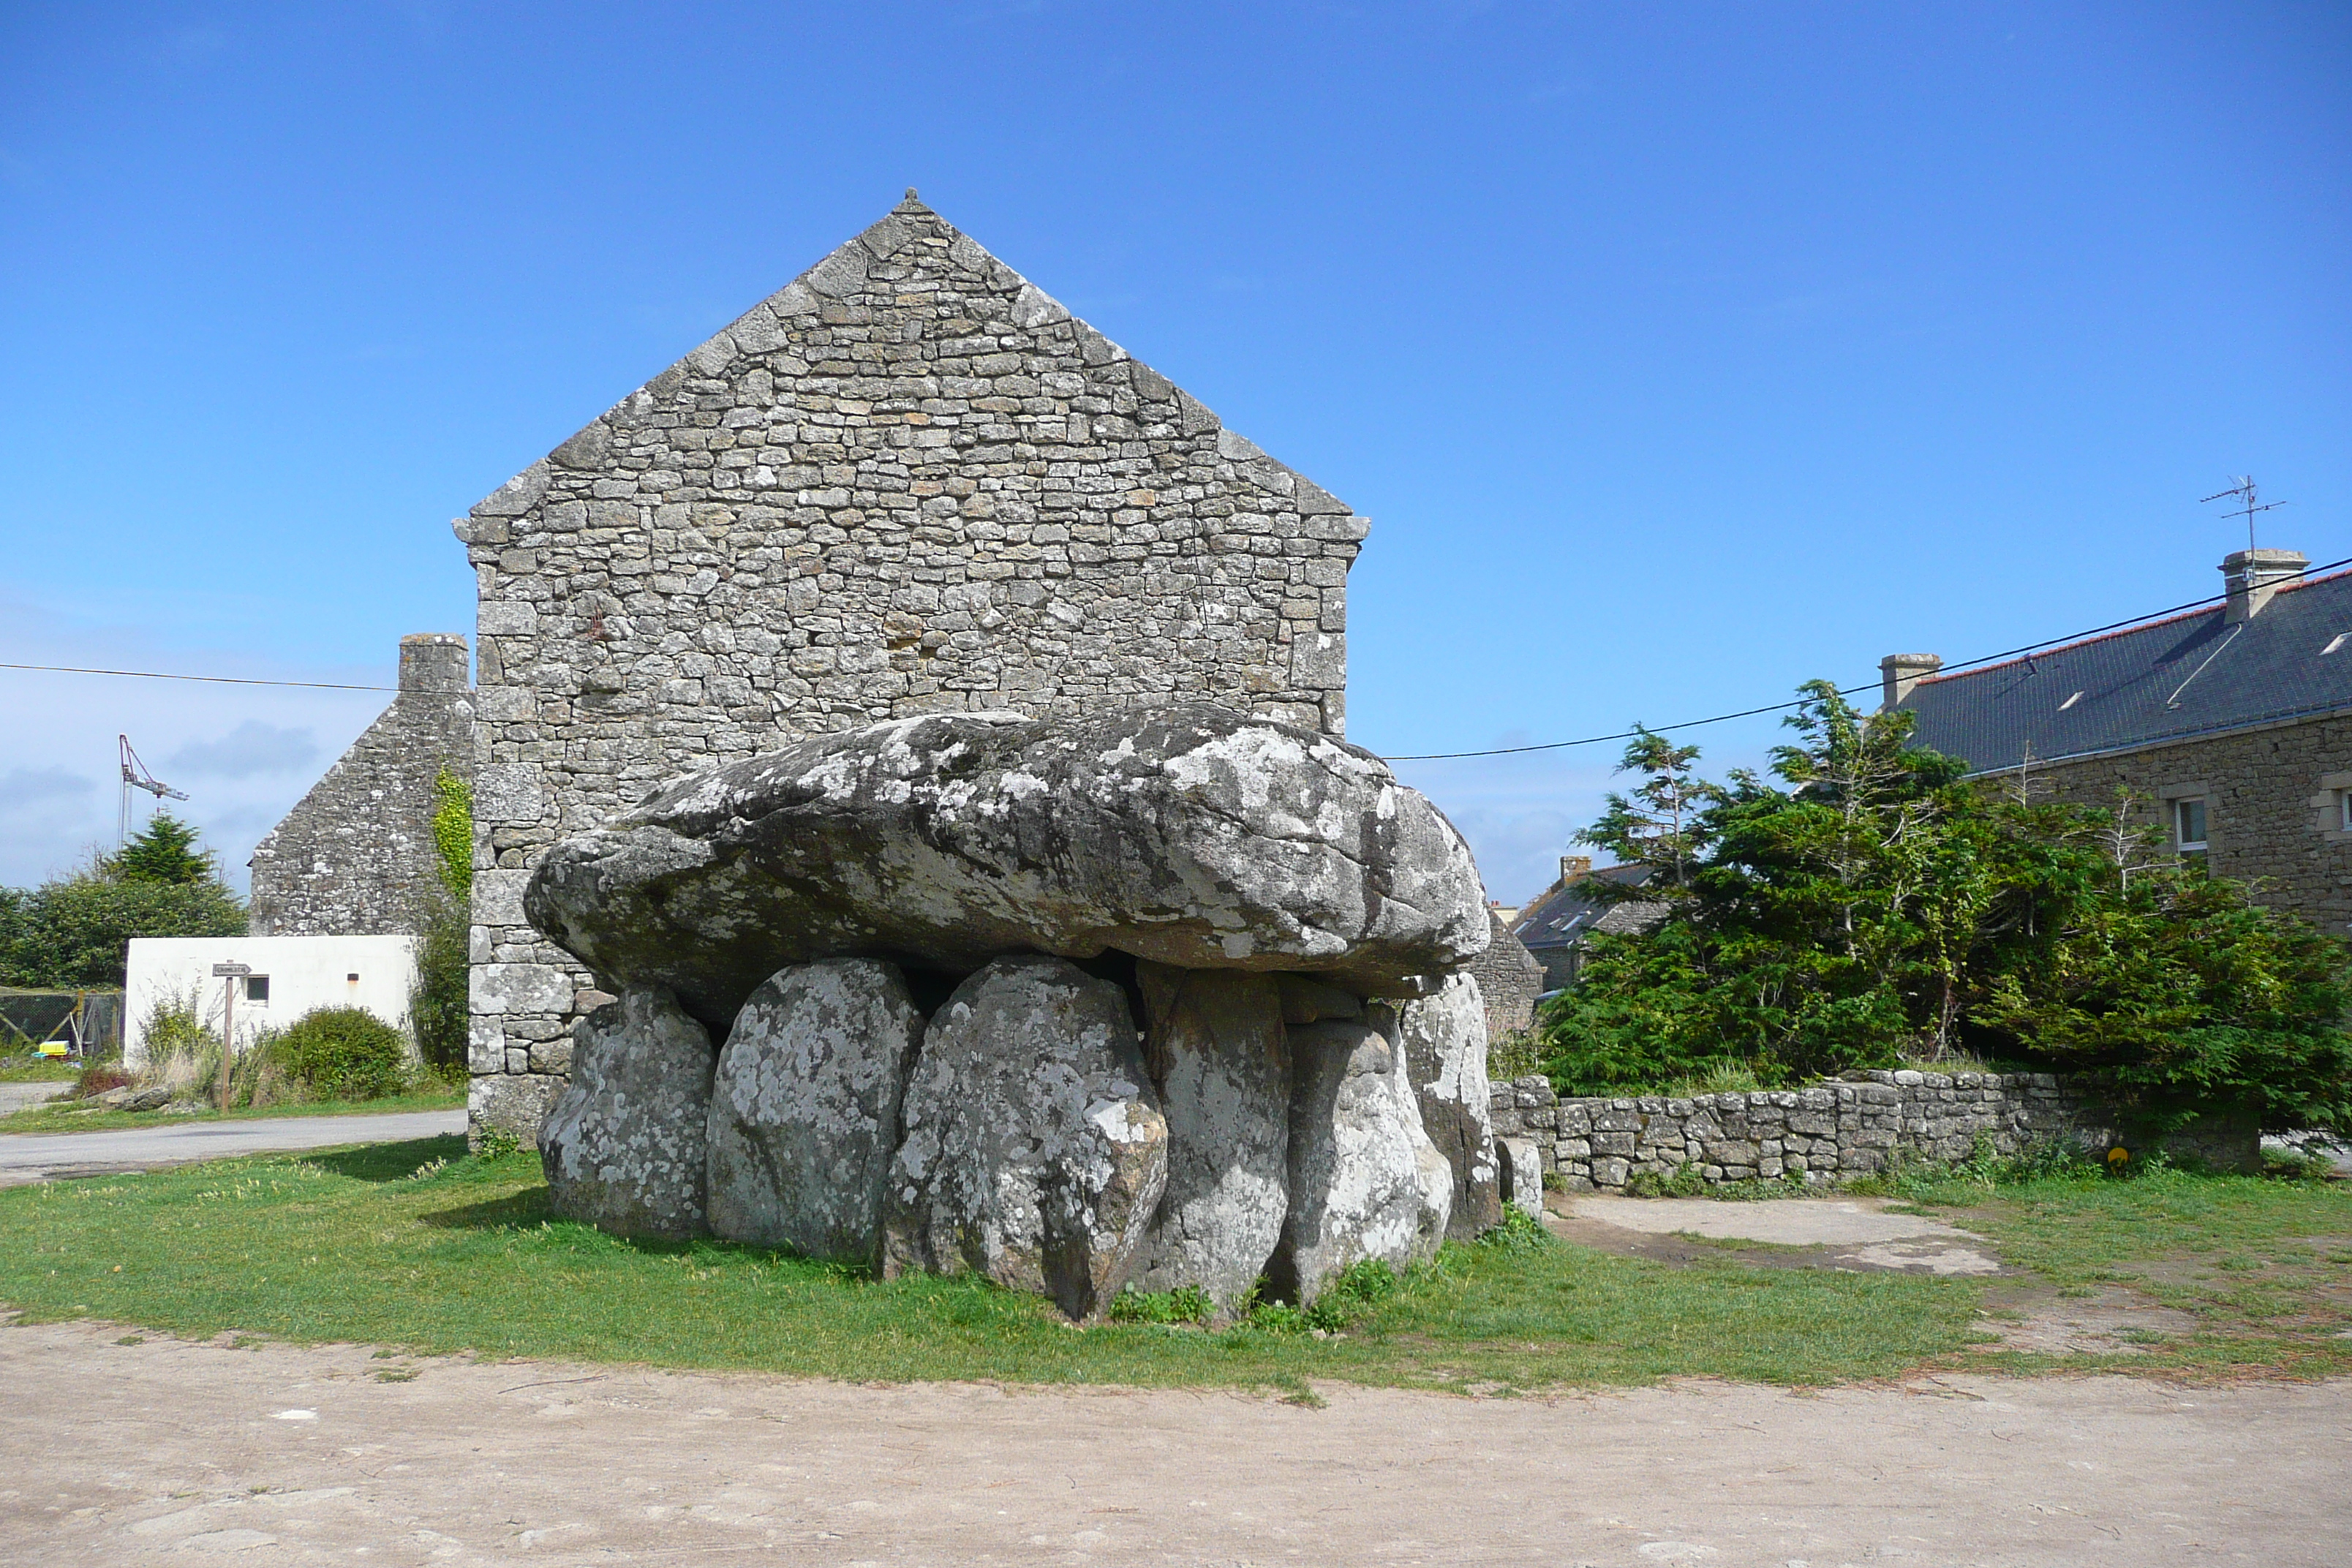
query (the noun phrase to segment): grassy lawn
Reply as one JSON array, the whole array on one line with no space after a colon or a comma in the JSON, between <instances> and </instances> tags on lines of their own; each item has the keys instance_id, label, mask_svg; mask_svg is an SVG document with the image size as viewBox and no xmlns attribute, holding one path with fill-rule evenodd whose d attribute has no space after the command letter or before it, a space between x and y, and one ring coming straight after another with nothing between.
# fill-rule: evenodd
<instances>
[{"instance_id":1,"label":"grassy lawn","mask_svg":"<svg viewBox=\"0 0 2352 1568\"><path fill-rule=\"evenodd\" d=\"M235 1109L226 1112L209 1108L196 1112L79 1110L57 1102L27 1108L0 1119L0 1134L74 1132L173 1124L188 1121L236 1121L291 1117L382 1114L464 1108L467 1102L466 1087L436 1084L411 1093L362 1101L322 1101Z\"/></svg>"},{"instance_id":2,"label":"grassy lawn","mask_svg":"<svg viewBox=\"0 0 2352 1568\"><path fill-rule=\"evenodd\" d=\"M987 1379L1023 1383L1277 1386L1307 1399L1309 1379L1475 1391L1638 1384L1678 1374L1812 1385L1889 1376L1919 1367L2093 1365L2126 1359L1986 1356L1984 1280L1768 1266L1728 1254L1675 1266L1551 1241L1454 1247L1339 1334L1117 1324L1075 1331L1039 1300L965 1280L875 1281L773 1252L723 1244L631 1244L546 1215L544 1184L530 1154L478 1159L453 1138L0 1191L0 1299L35 1321L89 1316L199 1337L231 1331L297 1340L379 1342L405 1350L760 1370L857 1380ZM2130 1359L2134 1369L2220 1375L2352 1373L2352 1341L2329 1337L2352 1321L2343 1289L2352 1239L2352 1193L2336 1186L2166 1176L1917 1194L2046 1274L2045 1291L2133 1274L2207 1324L2184 1345Z\"/></svg>"},{"instance_id":3,"label":"grassy lawn","mask_svg":"<svg viewBox=\"0 0 2352 1568\"><path fill-rule=\"evenodd\" d=\"M2007 1262L2032 1270L2063 1300L2085 1299L2112 1285L2197 1321L2193 1333L2166 1336L2129 1360L2139 1369L2194 1377L2252 1374L2318 1376L2352 1374L2352 1183L2204 1176L2158 1170L2122 1182L2094 1173L2043 1178L1992 1189L1960 1182L1930 1183L1905 1194L1916 1207L1994 1240ZM2027 1371L2049 1364L2053 1358L2004 1354L1975 1358Z\"/></svg>"},{"instance_id":4,"label":"grassy lawn","mask_svg":"<svg viewBox=\"0 0 2352 1568\"><path fill-rule=\"evenodd\" d=\"M1958 1349L1971 1339L1977 1295L1966 1285L1895 1276L1762 1270L1738 1264L1674 1269L1554 1243L1458 1247L1339 1336L1118 1324L1075 1331L1040 1300L967 1280L874 1281L772 1252L722 1244L633 1245L548 1215L535 1158L472 1159L454 1137L332 1154L221 1162L178 1171L0 1191L0 1299L36 1320L93 1316L198 1336L230 1331L296 1339L378 1342L408 1349L772 1371L862 1380L952 1379L1304 1387L1307 1378L1454 1388L1641 1384L1675 1373L1815 1384L1885 1375Z\"/></svg>"},{"instance_id":5,"label":"grassy lawn","mask_svg":"<svg viewBox=\"0 0 2352 1568\"><path fill-rule=\"evenodd\" d=\"M60 1060L30 1056L21 1056L0 1060L0 1083L69 1083L79 1077L80 1069L78 1066L69 1066Z\"/></svg>"}]
</instances>

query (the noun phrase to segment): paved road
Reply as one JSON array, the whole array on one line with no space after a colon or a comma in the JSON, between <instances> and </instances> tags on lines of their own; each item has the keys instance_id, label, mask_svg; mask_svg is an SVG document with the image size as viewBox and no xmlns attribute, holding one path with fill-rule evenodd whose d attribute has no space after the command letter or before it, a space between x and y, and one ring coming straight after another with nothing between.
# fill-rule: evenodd
<instances>
[{"instance_id":1,"label":"paved road","mask_svg":"<svg viewBox=\"0 0 2352 1568\"><path fill-rule=\"evenodd\" d=\"M69 1083L39 1082L0 1084L0 1116L59 1097L72 1087Z\"/></svg>"},{"instance_id":2,"label":"paved road","mask_svg":"<svg viewBox=\"0 0 2352 1568\"><path fill-rule=\"evenodd\" d=\"M461 1110L393 1114L289 1118L243 1121L162 1121L151 1126L88 1132L0 1135L0 1187L74 1175L152 1168L236 1155L360 1143L395 1142L465 1131L467 1113Z\"/></svg>"},{"instance_id":3,"label":"paved road","mask_svg":"<svg viewBox=\"0 0 2352 1568\"><path fill-rule=\"evenodd\" d=\"M1230 1394L924 1385L883 1387L563 1363L373 1356L371 1346L197 1343L83 1323L21 1326L0 1335L0 1559L17 1568L231 1561L254 1568L333 1563L460 1568L499 1563L1049 1564L1445 1564L1721 1568L2090 1568L2142 1564L2336 1568L2352 1561L2352 1495L2343 1484L2352 1383L2192 1389L2111 1376L2022 1382L1961 1374L1813 1393L1710 1384L1556 1399L1481 1399L1324 1386L1321 1410Z\"/></svg>"}]
</instances>

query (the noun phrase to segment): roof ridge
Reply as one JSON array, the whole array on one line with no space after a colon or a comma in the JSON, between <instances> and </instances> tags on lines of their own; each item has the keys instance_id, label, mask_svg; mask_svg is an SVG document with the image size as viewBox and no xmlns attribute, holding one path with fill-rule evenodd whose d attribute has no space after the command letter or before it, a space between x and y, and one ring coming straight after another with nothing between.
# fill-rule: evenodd
<instances>
[{"instance_id":1,"label":"roof ridge","mask_svg":"<svg viewBox=\"0 0 2352 1568\"><path fill-rule=\"evenodd\" d=\"M2049 646L1996 662L1922 678L1917 686L1941 685L1981 675L2170 626L2181 624L2226 609L2226 593L2198 608L2163 616L2071 642ZM2320 576L2298 575L2294 581L2276 584L2274 592L2280 595L2352 577L2352 565Z\"/></svg>"}]
</instances>

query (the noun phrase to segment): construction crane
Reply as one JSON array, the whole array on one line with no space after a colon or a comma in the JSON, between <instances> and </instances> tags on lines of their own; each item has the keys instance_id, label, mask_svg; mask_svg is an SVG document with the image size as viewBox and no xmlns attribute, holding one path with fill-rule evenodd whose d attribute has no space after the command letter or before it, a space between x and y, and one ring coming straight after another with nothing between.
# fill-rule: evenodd
<instances>
[{"instance_id":1,"label":"construction crane","mask_svg":"<svg viewBox=\"0 0 2352 1568\"><path fill-rule=\"evenodd\" d=\"M134 789L146 792L159 802L164 799L186 800L190 797L184 792L170 788L152 774L138 756L125 734L119 734L121 787L118 823L118 851L124 847L131 833L132 815L131 794Z\"/></svg>"}]
</instances>

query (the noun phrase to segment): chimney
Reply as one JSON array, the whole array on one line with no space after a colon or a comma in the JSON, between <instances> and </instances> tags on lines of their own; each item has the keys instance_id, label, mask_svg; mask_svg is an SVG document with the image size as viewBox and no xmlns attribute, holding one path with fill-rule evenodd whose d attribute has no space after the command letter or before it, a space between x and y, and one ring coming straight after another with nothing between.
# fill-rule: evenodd
<instances>
[{"instance_id":1,"label":"chimney","mask_svg":"<svg viewBox=\"0 0 2352 1568\"><path fill-rule=\"evenodd\" d=\"M1591 860L1590 856L1561 856L1560 860L1560 883L1564 887L1573 884L1590 873L1591 867Z\"/></svg>"},{"instance_id":2,"label":"chimney","mask_svg":"<svg viewBox=\"0 0 2352 1568\"><path fill-rule=\"evenodd\" d=\"M1903 703L1920 681L1941 669L1941 656L1930 654L1892 654L1882 658L1882 712L1893 710Z\"/></svg>"},{"instance_id":3,"label":"chimney","mask_svg":"<svg viewBox=\"0 0 2352 1568\"><path fill-rule=\"evenodd\" d=\"M400 642L398 684L402 693L417 692L463 693L468 688L467 644L465 637L454 634L417 634L404 637Z\"/></svg>"},{"instance_id":4,"label":"chimney","mask_svg":"<svg viewBox=\"0 0 2352 1568\"><path fill-rule=\"evenodd\" d=\"M2298 552L2274 549L2251 549L2228 554L2219 569L2224 574L2227 594L2225 623L2233 625L2252 619L2267 605L2279 586L2302 577L2309 563L2306 557Z\"/></svg>"}]
</instances>

